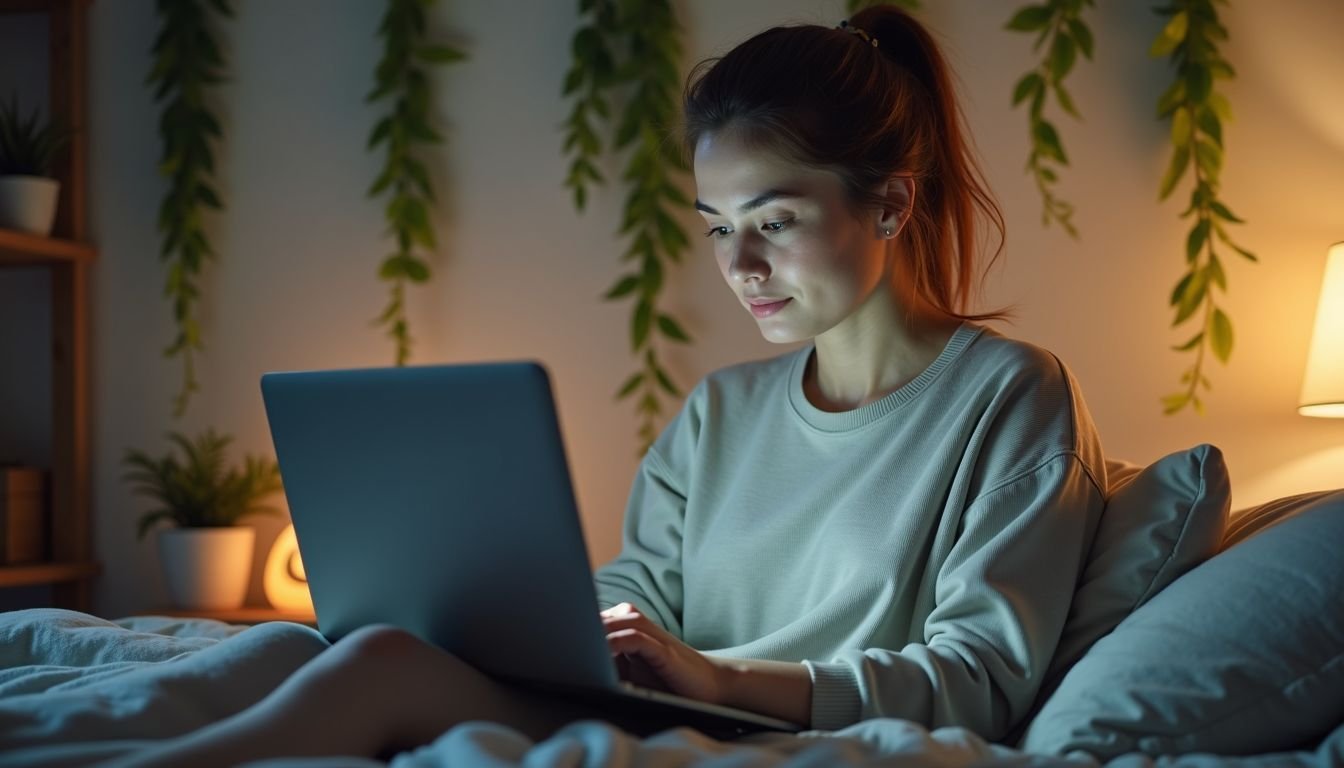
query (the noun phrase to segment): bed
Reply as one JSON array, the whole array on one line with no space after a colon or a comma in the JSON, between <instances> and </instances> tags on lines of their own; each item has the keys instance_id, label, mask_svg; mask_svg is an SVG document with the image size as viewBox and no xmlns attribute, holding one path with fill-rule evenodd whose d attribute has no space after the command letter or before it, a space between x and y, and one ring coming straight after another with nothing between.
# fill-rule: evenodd
<instances>
[{"instance_id":1,"label":"bed","mask_svg":"<svg viewBox=\"0 0 1344 768\"><path fill-rule=\"evenodd\" d=\"M760 735L729 742L716 741L685 727L640 739L599 721L578 721L538 744L503 725L465 722L419 750L391 757L392 766L675 766L1101 766L1344 766L1344 489L1302 494L1229 515L1227 473L1216 447L1202 445L1170 455L1146 467L1110 461L1107 506L1074 601L1074 607L1034 711L1015 733L993 745L962 728L926 729L913 722L877 717L835 732ZM232 714L254 703L329 644L317 631L299 624L276 621L245 628L209 620L135 617L113 621L57 608L0 613L0 766L80 766L122 756ZM388 765L364 758L266 760L268 766Z\"/></svg>"}]
</instances>

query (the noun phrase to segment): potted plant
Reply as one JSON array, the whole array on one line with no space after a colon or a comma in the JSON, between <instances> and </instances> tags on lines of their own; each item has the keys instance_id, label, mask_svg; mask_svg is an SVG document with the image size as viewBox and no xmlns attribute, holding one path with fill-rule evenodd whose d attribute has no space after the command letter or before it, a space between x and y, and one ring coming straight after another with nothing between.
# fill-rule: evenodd
<instances>
[{"instance_id":1,"label":"potted plant","mask_svg":"<svg viewBox=\"0 0 1344 768\"><path fill-rule=\"evenodd\" d=\"M69 133L54 126L51 121L41 121L36 109L27 119L21 116L16 97L11 97L10 102L0 106L0 228L9 228L44 236L50 233L53 225L59 192L59 182L52 177L53 162L57 153L69 140Z\"/></svg>"},{"instance_id":2,"label":"potted plant","mask_svg":"<svg viewBox=\"0 0 1344 768\"><path fill-rule=\"evenodd\" d=\"M128 468L123 478L134 485L135 492L155 500L158 504L139 518L139 539L162 520L175 524L159 532L158 549L172 603L187 609L229 609L241 606L246 595L252 562L255 530L238 522L249 515L278 514L278 510L260 503L266 496L283 489L277 464L268 459L246 455L241 466L226 467L225 451L232 438L207 430L194 440L174 431L168 437L184 456L182 462L172 453L158 459L136 450L128 450L123 462Z\"/></svg>"}]
</instances>

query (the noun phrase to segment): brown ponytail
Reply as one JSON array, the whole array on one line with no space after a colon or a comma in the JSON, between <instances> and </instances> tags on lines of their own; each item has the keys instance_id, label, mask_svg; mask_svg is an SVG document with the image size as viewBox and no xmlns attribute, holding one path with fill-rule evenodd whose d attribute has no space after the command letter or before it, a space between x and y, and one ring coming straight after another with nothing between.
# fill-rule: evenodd
<instances>
[{"instance_id":1,"label":"brown ponytail","mask_svg":"<svg viewBox=\"0 0 1344 768\"><path fill-rule=\"evenodd\" d=\"M914 287L925 300L950 316L971 320L1000 319L1011 315L1007 310L970 314L977 273L977 218L982 217L998 234L998 242L986 270L1002 252L1005 225L968 142L946 62L928 31L907 13L892 5L878 5L857 13L848 23L865 34L814 25L775 27L750 38L721 58L704 61L693 70L684 93L685 145L691 154L702 136L731 128L740 137L812 166L830 169L840 175L857 209L882 204L876 189L895 174L910 174L916 186L914 209L901 235L913 262Z\"/></svg>"}]
</instances>

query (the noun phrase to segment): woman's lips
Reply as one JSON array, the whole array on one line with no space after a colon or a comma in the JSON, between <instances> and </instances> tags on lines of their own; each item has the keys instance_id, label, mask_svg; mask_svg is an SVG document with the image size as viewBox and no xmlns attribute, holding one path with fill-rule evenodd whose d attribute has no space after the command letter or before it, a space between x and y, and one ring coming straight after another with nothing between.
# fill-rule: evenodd
<instances>
[{"instance_id":1,"label":"woman's lips","mask_svg":"<svg viewBox=\"0 0 1344 768\"><path fill-rule=\"evenodd\" d=\"M785 307L791 301L791 297L777 300L749 300L749 308L753 315L758 318L762 318L770 316L776 313Z\"/></svg>"}]
</instances>

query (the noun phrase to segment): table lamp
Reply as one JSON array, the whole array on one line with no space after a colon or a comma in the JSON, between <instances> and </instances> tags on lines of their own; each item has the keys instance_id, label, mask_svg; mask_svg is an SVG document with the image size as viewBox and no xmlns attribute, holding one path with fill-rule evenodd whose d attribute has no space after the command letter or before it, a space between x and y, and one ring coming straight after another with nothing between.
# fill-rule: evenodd
<instances>
[{"instance_id":1,"label":"table lamp","mask_svg":"<svg viewBox=\"0 0 1344 768\"><path fill-rule=\"evenodd\" d=\"M263 585L265 594L272 607L284 611L313 614L313 606L292 523L279 534L268 556L263 576Z\"/></svg>"},{"instance_id":2,"label":"table lamp","mask_svg":"<svg viewBox=\"0 0 1344 768\"><path fill-rule=\"evenodd\" d=\"M1320 296L1299 406L1299 413L1307 416L1344 418L1344 242L1338 242L1329 247L1324 280Z\"/></svg>"}]
</instances>

